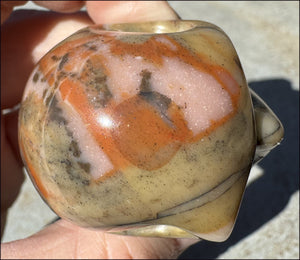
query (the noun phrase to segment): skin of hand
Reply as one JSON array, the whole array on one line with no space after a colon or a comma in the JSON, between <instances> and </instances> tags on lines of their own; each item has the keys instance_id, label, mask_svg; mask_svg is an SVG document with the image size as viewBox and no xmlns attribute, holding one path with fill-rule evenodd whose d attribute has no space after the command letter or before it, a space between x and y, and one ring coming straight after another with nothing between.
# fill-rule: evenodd
<instances>
[{"instance_id":1,"label":"skin of hand","mask_svg":"<svg viewBox=\"0 0 300 260\"><path fill-rule=\"evenodd\" d=\"M177 15L166 2L160 1L42 1L35 1L35 3L54 11L49 12L26 10L12 12L14 6L23 4L28 1L1 1L1 62L1 110L15 106L20 102L27 79L35 64L49 49L69 35L83 27L96 23L130 22L169 19L178 19ZM185 248L199 241L192 239L148 238L120 236L83 228L77 226L64 220L60 220L27 238L1 244L1 255L3 259L16 258L29 258L33 259L52 258L62 258L125 259L143 258L158 259L176 258ZM17 140L17 112L1 115L1 237L5 221L7 210L17 197L24 178ZM87 12L72 13L81 9L82 5L86 5Z\"/></svg>"}]
</instances>

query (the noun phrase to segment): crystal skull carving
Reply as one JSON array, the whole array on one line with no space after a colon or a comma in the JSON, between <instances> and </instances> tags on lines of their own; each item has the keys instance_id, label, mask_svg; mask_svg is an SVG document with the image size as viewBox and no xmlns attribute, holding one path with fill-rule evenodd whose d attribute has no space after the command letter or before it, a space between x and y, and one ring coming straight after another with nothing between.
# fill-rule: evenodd
<instances>
[{"instance_id":1,"label":"crystal skull carving","mask_svg":"<svg viewBox=\"0 0 300 260\"><path fill-rule=\"evenodd\" d=\"M100 228L120 234L167 237L197 237L214 241L223 241L228 237L234 225L251 166L253 162L263 156L281 140L283 131L279 121L258 97L251 95L237 54L230 40L222 30L214 25L199 21L166 21L158 22L90 26L75 33L49 51L37 64L28 81L24 94L19 116L19 140L21 152L27 171L41 196L58 215L83 227ZM268 131L269 143L258 146L258 134L262 144L265 139L264 131L255 124L256 112L260 119L269 117L273 123ZM261 109L256 111L252 104L253 98Z\"/></svg>"}]
</instances>

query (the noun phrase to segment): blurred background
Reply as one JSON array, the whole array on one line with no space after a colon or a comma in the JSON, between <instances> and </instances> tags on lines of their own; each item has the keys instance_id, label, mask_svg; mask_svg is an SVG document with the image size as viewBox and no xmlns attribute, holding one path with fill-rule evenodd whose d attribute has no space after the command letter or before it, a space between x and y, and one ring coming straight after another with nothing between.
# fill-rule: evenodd
<instances>
[{"instance_id":1,"label":"blurred background","mask_svg":"<svg viewBox=\"0 0 300 260\"><path fill-rule=\"evenodd\" d=\"M170 5L175 9L182 19L208 21L222 28L231 39L240 58L249 86L263 98L283 123L285 130L285 137L282 143L263 160L252 168L240 211L233 233L227 241L220 243L201 241L188 249L181 255L180 259L280 259L299 259L299 1L169 1ZM48 207L39 196L27 176L18 198L9 211L7 222L2 241L6 242L27 237L41 229L57 217ZM29 1L25 6L21 6L14 9L44 9L36 6Z\"/></svg>"}]
</instances>

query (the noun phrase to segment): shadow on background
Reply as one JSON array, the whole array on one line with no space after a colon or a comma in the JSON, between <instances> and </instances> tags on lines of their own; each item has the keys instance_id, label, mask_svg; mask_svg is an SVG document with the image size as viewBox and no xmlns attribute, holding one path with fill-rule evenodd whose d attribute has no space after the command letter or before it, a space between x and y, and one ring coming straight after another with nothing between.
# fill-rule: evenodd
<instances>
[{"instance_id":1,"label":"shadow on background","mask_svg":"<svg viewBox=\"0 0 300 260\"><path fill-rule=\"evenodd\" d=\"M246 189L236 224L230 238L224 242L220 243L201 241L191 247L182 254L178 259L214 259L244 238L251 234L280 213L286 206L289 201L291 195L299 189L299 92L292 89L289 81L282 79L274 79L249 83L249 86L261 97L262 97L279 118L284 126L285 132L284 139L280 146L276 147L271 153L258 164L264 171L263 176L252 182Z\"/></svg>"}]
</instances>

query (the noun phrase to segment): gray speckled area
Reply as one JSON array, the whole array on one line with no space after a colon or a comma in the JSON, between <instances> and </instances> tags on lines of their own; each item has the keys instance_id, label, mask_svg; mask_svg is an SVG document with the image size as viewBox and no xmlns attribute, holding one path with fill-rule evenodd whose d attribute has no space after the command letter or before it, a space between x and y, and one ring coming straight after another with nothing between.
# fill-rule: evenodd
<instances>
[{"instance_id":1,"label":"gray speckled area","mask_svg":"<svg viewBox=\"0 0 300 260\"><path fill-rule=\"evenodd\" d=\"M299 259L299 253L299 110L299 1L268 1L264 2L256 1L239 2L227 1L175 1L170 3L182 19L194 19L207 21L216 24L228 34L237 50L249 84L268 104L279 117L285 128L285 138L281 145L274 150L262 161L252 169L238 219L231 237L223 243L217 243L202 241L188 249L180 258L185 259L235 259L256 259ZM19 196L9 212L5 233L2 241L9 241L26 237L39 230L53 220L56 216L41 199L27 177ZM37 8L29 2L24 8Z\"/></svg>"}]
</instances>

